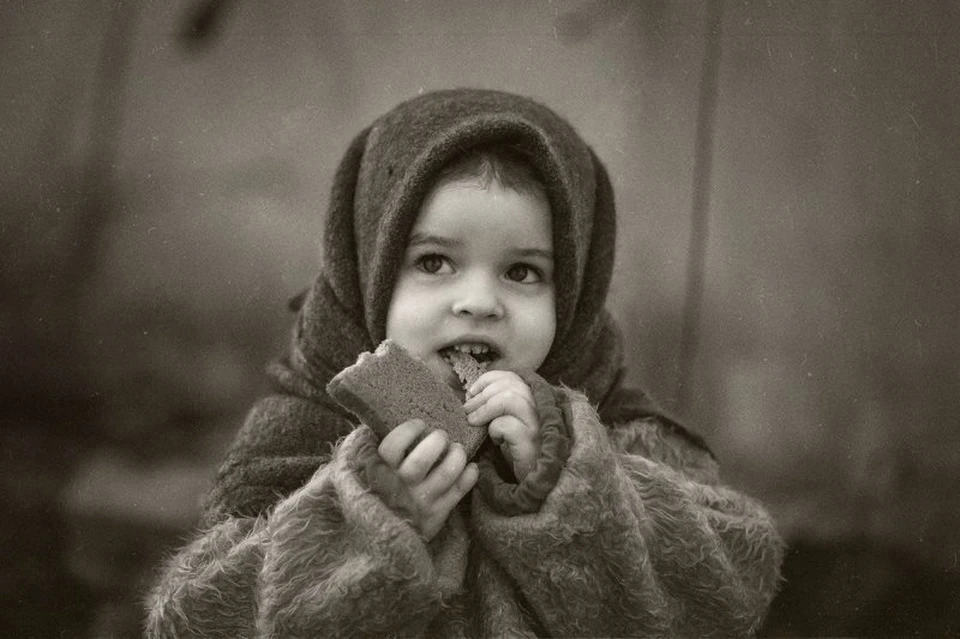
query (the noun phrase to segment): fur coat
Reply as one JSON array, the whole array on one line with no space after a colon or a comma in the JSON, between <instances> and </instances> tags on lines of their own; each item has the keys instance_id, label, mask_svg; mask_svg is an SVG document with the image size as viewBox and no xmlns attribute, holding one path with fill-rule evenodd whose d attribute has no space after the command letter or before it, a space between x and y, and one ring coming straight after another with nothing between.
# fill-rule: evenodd
<instances>
[{"instance_id":1,"label":"fur coat","mask_svg":"<svg viewBox=\"0 0 960 639\"><path fill-rule=\"evenodd\" d=\"M517 634L529 636L746 636L756 629L778 583L781 549L771 520L757 503L717 482L717 466L709 455L651 419L605 427L584 396L566 390L573 444L557 481L536 513L512 514L476 489L461 505L438 536L426 544L414 529L369 490L362 472L376 452L377 439L366 426L352 431L307 483L260 517L230 517L209 528L168 563L163 581L150 597L149 637L317 637L352 636L497 637Z\"/></svg>"}]
</instances>

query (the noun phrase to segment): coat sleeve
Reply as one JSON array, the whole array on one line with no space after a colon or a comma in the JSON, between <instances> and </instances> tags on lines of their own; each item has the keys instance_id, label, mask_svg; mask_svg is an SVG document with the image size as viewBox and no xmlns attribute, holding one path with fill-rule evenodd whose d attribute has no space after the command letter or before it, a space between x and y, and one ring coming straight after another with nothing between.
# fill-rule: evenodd
<instances>
[{"instance_id":1,"label":"coat sleeve","mask_svg":"<svg viewBox=\"0 0 960 639\"><path fill-rule=\"evenodd\" d=\"M419 634L435 615L443 595L445 545L464 543L451 538L466 535L460 527L426 544L414 529L365 488L359 470L376 448L375 435L363 426L344 439L328 464L321 467L309 482L261 518L227 518L201 534L167 563L158 584L148 597L147 637L268 637Z\"/></svg>"},{"instance_id":2,"label":"coat sleeve","mask_svg":"<svg viewBox=\"0 0 960 639\"><path fill-rule=\"evenodd\" d=\"M482 495L474 501L474 522L480 542L511 577L519 594L551 636L673 636L748 635L756 631L777 588L783 547L770 517L757 502L719 483L716 464L710 454L691 445L653 418L606 428L582 395L568 392L569 403L564 411L571 442L569 454L554 485L535 512L517 514Z\"/></svg>"}]
</instances>

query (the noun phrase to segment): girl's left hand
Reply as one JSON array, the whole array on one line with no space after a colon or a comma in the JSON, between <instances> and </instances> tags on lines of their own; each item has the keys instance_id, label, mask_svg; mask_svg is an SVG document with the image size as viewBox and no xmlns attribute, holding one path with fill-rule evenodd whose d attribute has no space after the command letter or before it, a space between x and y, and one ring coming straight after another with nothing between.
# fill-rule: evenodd
<instances>
[{"instance_id":1,"label":"girl's left hand","mask_svg":"<svg viewBox=\"0 0 960 639\"><path fill-rule=\"evenodd\" d=\"M488 433L512 467L518 481L522 481L533 468L540 453L541 441L541 424L531 389L516 372L495 370L483 374L467 391L464 407L471 425L478 426L489 423Z\"/></svg>"}]
</instances>

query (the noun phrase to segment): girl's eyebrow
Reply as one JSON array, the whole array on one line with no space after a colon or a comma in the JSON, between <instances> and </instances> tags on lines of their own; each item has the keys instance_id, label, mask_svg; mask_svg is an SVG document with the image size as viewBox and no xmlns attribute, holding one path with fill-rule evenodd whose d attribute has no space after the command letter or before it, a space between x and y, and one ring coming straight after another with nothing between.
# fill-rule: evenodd
<instances>
[{"instance_id":1,"label":"girl's eyebrow","mask_svg":"<svg viewBox=\"0 0 960 639\"><path fill-rule=\"evenodd\" d=\"M435 245L448 248L454 248L462 246L463 242L453 239L435 235L418 232L414 232L411 236L409 242L409 246L430 245Z\"/></svg>"},{"instance_id":2,"label":"girl's eyebrow","mask_svg":"<svg viewBox=\"0 0 960 639\"><path fill-rule=\"evenodd\" d=\"M516 254L519 256L529 258L539 258L550 261L553 261L553 252L549 250L538 248L524 248L516 250Z\"/></svg>"},{"instance_id":3,"label":"girl's eyebrow","mask_svg":"<svg viewBox=\"0 0 960 639\"><path fill-rule=\"evenodd\" d=\"M409 247L416 247L424 245L437 246L449 249L464 247L464 242L459 240L422 232L415 232L410 235ZM550 261L553 261L553 252L547 249L532 247L510 249L510 253L519 258L538 258Z\"/></svg>"}]
</instances>

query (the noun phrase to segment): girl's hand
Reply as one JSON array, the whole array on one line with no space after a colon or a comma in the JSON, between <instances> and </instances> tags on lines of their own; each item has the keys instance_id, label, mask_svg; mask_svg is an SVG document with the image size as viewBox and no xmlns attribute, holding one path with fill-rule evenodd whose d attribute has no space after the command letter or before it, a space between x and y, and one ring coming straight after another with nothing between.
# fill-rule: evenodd
<instances>
[{"instance_id":1,"label":"girl's hand","mask_svg":"<svg viewBox=\"0 0 960 639\"><path fill-rule=\"evenodd\" d=\"M435 430L414 446L412 445L427 427L422 420L416 419L401 423L383 438L377 452L396 477L391 486L385 481L374 482L371 488L380 494L386 503L401 511L428 542L440 531L452 510L476 483L479 473L475 463L468 464L463 447L459 443L449 444L447 432Z\"/></svg>"},{"instance_id":2,"label":"girl's hand","mask_svg":"<svg viewBox=\"0 0 960 639\"><path fill-rule=\"evenodd\" d=\"M533 468L540 453L541 441L541 424L531 389L515 372L495 370L483 374L468 390L464 406L470 424L477 426L489 423L488 433L512 467L518 481L522 481Z\"/></svg>"}]
</instances>

